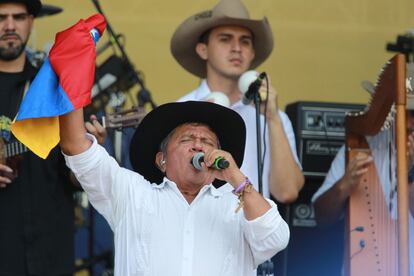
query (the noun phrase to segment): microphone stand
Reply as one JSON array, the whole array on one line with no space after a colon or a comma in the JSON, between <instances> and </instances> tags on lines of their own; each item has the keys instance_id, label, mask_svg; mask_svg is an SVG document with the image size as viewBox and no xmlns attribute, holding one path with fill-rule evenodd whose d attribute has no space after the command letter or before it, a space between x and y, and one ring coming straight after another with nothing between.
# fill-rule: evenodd
<instances>
[{"instance_id":1,"label":"microphone stand","mask_svg":"<svg viewBox=\"0 0 414 276\"><path fill-rule=\"evenodd\" d=\"M262 162L262 158L261 137L261 131L260 110L260 105L261 101L260 96L258 92L256 92L253 99L255 107L256 113L256 127L257 157L258 180L258 185L259 193L263 195L263 181L262 177L263 169L262 171L263 166Z\"/></svg>"},{"instance_id":2,"label":"microphone stand","mask_svg":"<svg viewBox=\"0 0 414 276\"><path fill-rule=\"evenodd\" d=\"M255 107L256 126L257 158L258 180L258 185L259 193L263 196L263 166L262 161L261 130L260 111L260 107L261 99L258 91L255 91L253 100ZM272 260L268 260L263 263L259 265L257 270L258 276L274 276L274 268Z\"/></svg>"},{"instance_id":3,"label":"microphone stand","mask_svg":"<svg viewBox=\"0 0 414 276\"><path fill-rule=\"evenodd\" d=\"M110 36L110 39L114 39L113 40L120 51L122 55L122 58L127 66L129 70L129 72L128 73L134 83L137 83L142 87L139 93L140 95L141 91L145 91L146 95L145 93L146 98L148 98L147 94L149 93L145 86L144 81L141 79L130 60L123 46L120 42L119 39L120 36L115 34L114 30L113 29L103 11L103 10L100 5L99 0L92 0L93 3L97 11L105 18L106 22L106 28ZM151 104L152 108L156 107L155 103L150 98L149 103Z\"/></svg>"}]
</instances>

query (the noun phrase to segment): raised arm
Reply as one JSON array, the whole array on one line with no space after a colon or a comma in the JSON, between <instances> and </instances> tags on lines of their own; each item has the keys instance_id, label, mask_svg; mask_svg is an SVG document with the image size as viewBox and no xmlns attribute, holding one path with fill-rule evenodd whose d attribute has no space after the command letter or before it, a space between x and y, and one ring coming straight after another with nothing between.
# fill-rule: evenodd
<instances>
[{"instance_id":1,"label":"raised arm","mask_svg":"<svg viewBox=\"0 0 414 276\"><path fill-rule=\"evenodd\" d=\"M273 86L271 86L269 81L269 98L267 104L267 111L266 115L268 123L269 131L270 157L269 190L273 197L282 203L288 203L296 200L299 192L303 186L304 182L304 177L293 155L283 124L282 119L279 113L277 101L277 93ZM264 83L260 90L261 98L265 100L266 83Z\"/></svg>"},{"instance_id":2,"label":"raised arm","mask_svg":"<svg viewBox=\"0 0 414 276\"><path fill-rule=\"evenodd\" d=\"M86 131L84 123L83 112L83 108L79 109L59 117L60 129L60 145L63 152L68 155L76 155L81 153L87 150L91 145L91 141L86 138Z\"/></svg>"},{"instance_id":3,"label":"raised arm","mask_svg":"<svg viewBox=\"0 0 414 276\"><path fill-rule=\"evenodd\" d=\"M279 114L272 117L274 118L269 119L268 118L271 161L269 179L269 188L272 196L282 203L289 203L296 200L300 191L304 184L304 177L300 168L295 160L285 132L281 118L280 118Z\"/></svg>"}]
</instances>

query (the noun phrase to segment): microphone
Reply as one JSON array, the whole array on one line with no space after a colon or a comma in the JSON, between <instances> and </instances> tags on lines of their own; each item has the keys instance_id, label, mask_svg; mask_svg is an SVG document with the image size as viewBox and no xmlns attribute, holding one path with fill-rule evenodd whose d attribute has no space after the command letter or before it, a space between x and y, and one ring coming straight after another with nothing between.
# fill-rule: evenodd
<instances>
[{"instance_id":1,"label":"microphone","mask_svg":"<svg viewBox=\"0 0 414 276\"><path fill-rule=\"evenodd\" d=\"M203 170L202 164L200 163L204 162L204 155L206 155L202 152L198 152L198 153L194 155L191 161L191 164L198 170ZM216 158L212 166L210 167L219 170L228 168L229 166L229 162L225 159L222 157L220 156Z\"/></svg>"},{"instance_id":2,"label":"microphone","mask_svg":"<svg viewBox=\"0 0 414 276\"><path fill-rule=\"evenodd\" d=\"M253 69L242 74L240 78L239 79L239 90L244 94L242 100L243 104L248 105L253 99L255 94L257 94L260 87L263 81L266 76L266 72L263 72L258 75L258 72L254 71Z\"/></svg>"}]
</instances>

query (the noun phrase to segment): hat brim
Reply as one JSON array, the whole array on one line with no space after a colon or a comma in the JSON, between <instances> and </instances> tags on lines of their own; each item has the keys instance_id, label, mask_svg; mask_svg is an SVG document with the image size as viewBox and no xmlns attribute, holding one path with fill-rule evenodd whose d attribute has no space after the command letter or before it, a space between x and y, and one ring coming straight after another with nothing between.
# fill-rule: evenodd
<instances>
[{"instance_id":1,"label":"hat brim","mask_svg":"<svg viewBox=\"0 0 414 276\"><path fill-rule=\"evenodd\" d=\"M213 103L193 101L188 102L170 103L162 105L148 113L142 121L135 132L131 141L130 150L130 158L133 169L149 181L158 184L162 182L164 176L155 163L155 158L163 139L174 129L178 126L187 123L193 122L207 124L218 137L222 149L230 153L239 167L242 165L244 153L246 134L246 130L244 122L240 115L228 108ZM216 179L213 183L216 187L222 186L225 182Z\"/></svg>"},{"instance_id":2,"label":"hat brim","mask_svg":"<svg viewBox=\"0 0 414 276\"><path fill-rule=\"evenodd\" d=\"M266 60L273 50L274 45L272 32L270 26L266 17L261 20L244 19L227 17L228 16L217 17L200 20L195 20L194 15L184 21L177 29L173 35L170 44L170 49L173 56L181 66L191 73L201 78L206 78L206 66L205 61L200 58L196 52L195 49L201 35L210 29L221 26L239 26L244 27L250 30L254 36L254 44L255 56L251 64L250 69L254 69Z\"/></svg>"},{"instance_id":3,"label":"hat brim","mask_svg":"<svg viewBox=\"0 0 414 276\"><path fill-rule=\"evenodd\" d=\"M34 16L37 16L42 6L42 4L40 0L0 0L0 4L7 3L20 3L26 5L29 14L30 14Z\"/></svg>"},{"instance_id":4,"label":"hat brim","mask_svg":"<svg viewBox=\"0 0 414 276\"><path fill-rule=\"evenodd\" d=\"M63 9L57 6L44 4L41 8L36 17L38 18L41 17L49 16L57 14L62 12L63 10Z\"/></svg>"}]
</instances>

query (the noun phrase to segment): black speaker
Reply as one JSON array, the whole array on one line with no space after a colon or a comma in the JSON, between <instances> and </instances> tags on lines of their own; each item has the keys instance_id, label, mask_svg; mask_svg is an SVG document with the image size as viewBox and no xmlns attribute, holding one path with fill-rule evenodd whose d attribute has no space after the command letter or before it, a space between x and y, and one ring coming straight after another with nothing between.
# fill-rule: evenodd
<instances>
[{"instance_id":1,"label":"black speaker","mask_svg":"<svg viewBox=\"0 0 414 276\"><path fill-rule=\"evenodd\" d=\"M289 225L290 231L290 240L287 248L283 251L274 257L273 261L275 265L275 276L341 276L341 270L343 257L344 245L343 241L344 237L344 222L342 220L328 227L321 227L317 225L313 207L311 203L311 198L323 181L323 177L311 177L307 176L304 187L301 191L298 198L294 203L285 205L279 203L280 212Z\"/></svg>"},{"instance_id":2,"label":"black speaker","mask_svg":"<svg viewBox=\"0 0 414 276\"><path fill-rule=\"evenodd\" d=\"M357 104L317 102L297 102L286 105L286 112L290 119L295 133L298 156L303 168L303 172L305 176L319 176L324 177L329 168L332 161L339 149L343 145L345 137L345 116L350 111L357 111L365 109L365 105Z\"/></svg>"},{"instance_id":3,"label":"black speaker","mask_svg":"<svg viewBox=\"0 0 414 276\"><path fill-rule=\"evenodd\" d=\"M286 106L286 112L290 119L295 132L298 157L301 163L305 177L305 184L299 195L298 199L292 204L278 204L280 212L289 225L291 233L290 241L288 247L274 258L276 276L340 276L342 265L344 230L344 224L343 220L333 225L323 228L317 225L311 199L322 183L332 161L339 149L344 144L345 134L345 116L348 111L362 110L365 106L357 104L329 103L318 102L296 102Z\"/></svg>"}]
</instances>

